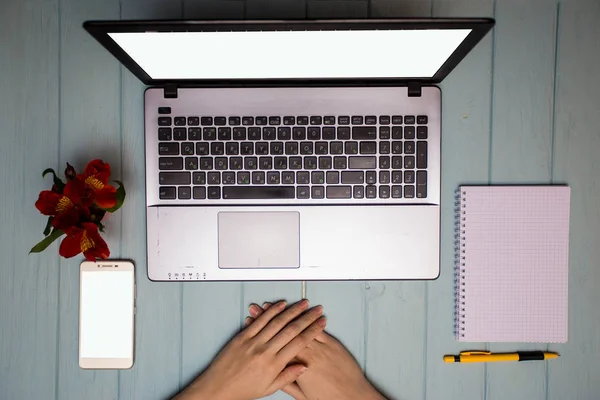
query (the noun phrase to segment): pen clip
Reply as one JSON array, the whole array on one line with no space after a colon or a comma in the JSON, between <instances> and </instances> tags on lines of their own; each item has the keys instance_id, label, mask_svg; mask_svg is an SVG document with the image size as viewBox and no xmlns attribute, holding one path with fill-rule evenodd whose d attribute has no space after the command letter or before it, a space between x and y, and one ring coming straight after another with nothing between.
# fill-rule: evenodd
<instances>
[{"instance_id":1,"label":"pen clip","mask_svg":"<svg viewBox=\"0 0 600 400\"><path fill-rule=\"evenodd\" d=\"M460 352L461 357L463 355L467 356L470 355L488 355L493 354L489 351L464 351Z\"/></svg>"}]
</instances>

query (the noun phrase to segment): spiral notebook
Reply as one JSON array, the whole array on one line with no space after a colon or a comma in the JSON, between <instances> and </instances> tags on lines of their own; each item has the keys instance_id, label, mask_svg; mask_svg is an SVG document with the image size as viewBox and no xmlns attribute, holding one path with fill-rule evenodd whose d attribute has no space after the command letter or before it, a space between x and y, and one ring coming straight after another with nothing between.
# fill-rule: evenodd
<instances>
[{"instance_id":1,"label":"spiral notebook","mask_svg":"<svg viewBox=\"0 0 600 400\"><path fill-rule=\"evenodd\" d=\"M570 201L570 188L566 186L461 186L457 195L456 316L456 336L459 341L484 342L567 342L569 221Z\"/></svg>"}]
</instances>

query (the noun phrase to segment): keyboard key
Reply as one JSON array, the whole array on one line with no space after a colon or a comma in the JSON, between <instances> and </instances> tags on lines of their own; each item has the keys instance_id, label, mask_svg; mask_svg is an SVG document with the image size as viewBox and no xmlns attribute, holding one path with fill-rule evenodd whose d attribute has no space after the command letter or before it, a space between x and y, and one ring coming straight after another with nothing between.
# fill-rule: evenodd
<instances>
[{"instance_id":1,"label":"keyboard key","mask_svg":"<svg viewBox=\"0 0 600 400\"><path fill-rule=\"evenodd\" d=\"M334 140L336 139L336 135L335 128L333 127L324 127L322 130L322 139L325 140Z\"/></svg>"},{"instance_id":2,"label":"keyboard key","mask_svg":"<svg viewBox=\"0 0 600 400\"><path fill-rule=\"evenodd\" d=\"M349 125L350 123L350 117L348 116L339 116L338 119L338 125Z\"/></svg>"},{"instance_id":3,"label":"keyboard key","mask_svg":"<svg viewBox=\"0 0 600 400\"><path fill-rule=\"evenodd\" d=\"M193 186L193 198L196 199L205 199L206 197L206 188L204 187L195 186L194 188Z\"/></svg>"},{"instance_id":4,"label":"keyboard key","mask_svg":"<svg viewBox=\"0 0 600 400\"><path fill-rule=\"evenodd\" d=\"M417 185L416 190L416 197L419 198L426 198L427 196L427 185Z\"/></svg>"},{"instance_id":5,"label":"keyboard key","mask_svg":"<svg viewBox=\"0 0 600 400\"><path fill-rule=\"evenodd\" d=\"M325 176L323 171L313 171L311 174L311 182L314 186L314 184L318 184L321 185L325 183Z\"/></svg>"},{"instance_id":6,"label":"keyboard key","mask_svg":"<svg viewBox=\"0 0 600 400\"><path fill-rule=\"evenodd\" d=\"M330 145L330 153L334 155L339 154L343 154L343 143L341 142L332 142Z\"/></svg>"},{"instance_id":7,"label":"keyboard key","mask_svg":"<svg viewBox=\"0 0 600 400\"><path fill-rule=\"evenodd\" d=\"M295 182L295 175L293 171L285 171L281 173L281 183L285 185L286 184L294 184Z\"/></svg>"},{"instance_id":8,"label":"keyboard key","mask_svg":"<svg viewBox=\"0 0 600 400\"><path fill-rule=\"evenodd\" d=\"M221 197L221 188L217 186L215 187L208 187L208 199L220 199Z\"/></svg>"},{"instance_id":9,"label":"keyboard key","mask_svg":"<svg viewBox=\"0 0 600 400\"><path fill-rule=\"evenodd\" d=\"M227 185L231 185L235 184L236 181L235 172L231 172L229 171L227 172L223 172L222 175L222 180L223 184Z\"/></svg>"},{"instance_id":10,"label":"keyboard key","mask_svg":"<svg viewBox=\"0 0 600 400\"><path fill-rule=\"evenodd\" d=\"M254 125L254 117L246 116L244 117L242 117L242 125L247 126Z\"/></svg>"},{"instance_id":11,"label":"keyboard key","mask_svg":"<svg viewBox=\"0 0 600 400\"><path fill-rule=\"evenodd\" d=\"M339 172L337 171L327 171L326 176L326 183L329 184L339 184L339 178L340 180Z\"/></svg>"},{"instance_id":12,"label":"keyboard key","mask_svg":"<svg viewBox=\"0 0 600 400\"><path fill-rule=\"evenodd\" d=\"M211 157L201 157L200 160L200 169L203 170L212 170L213 168L213 158Z\"/></svg>"},{"instance_id":13,"label":"keyboard key","mask_svg":"<svg viewBox=\"0 0 600 400\"><path fill-rule=\"evenodd\" d=\"M159 185L187 185L191 184L191 176L190 172L159 172Z\"/></svg>"},{"instance_id":14,"label":"keyboard key","mask_svg":"<svg viewBox=\"0 0 600 400\"><path fill-rule=\"evenodd\" d=\"M205 185L206 183L206 173L204 172L194 172L192 177L194 186L195 185Z\"/></svg>"},{"instance_id":15,"label":"keyboard key","mask_svg":"<svg viewBox=\"0 0 600 400\"><path fill-rule=\"evenodd\" d=\"M304 169L312 170L317 169L317 157L309 156L305 157L304 158Z\"/></svg>"},{"instance_id":16,"label":"keyboard key","mask_svg":"<svg viewBox=\"0 0 600 400\"><path fill-rule=\"evenodd\" d=\"M171 107L159 107L158 110L158 114L171 114Z\"/></svg>"},{"instance_id":17,"label":"keyboard key","mask_svg":"<svg viewBox=\"0 0 600 400\"><path fill-rule=\"evenodd\" d=\"M392 129L392 138L396 140L404 138L403 137L403 133L402 126L393 126Z\"/></svg>"},{"instance_id":18,"label":"keyboard key","mask_svg":"<svg viewBox=\"0 0 600 400\"><path fill-rule=\"evenodd\" d=\"M183 159L179 157L159 157L159 170L182 170L183 168Z\"/></svg>"},{"instance_id":19,"label":"keyboard key","mask_svg":"<svg viewBox=\"0 0 600 400\"><path fill-rule=\"evenodd\" d=\"M373 126L366 126L362 127L352 127L352 140L373 140L377 139L377 128Z\"/></svg>"},{"instance_id":20,"label":"keyboard key","mask_svg":"<svg viewBox=\"0 0 600 400\"><path fill-rule=\"evenodd\" d=\"M427 171L417 171L417 175L416 181L417 185L426 185L427 183Z\"/></svg>"},{"instance_id":21,"label":"keyboard key","mask_svg":"<svg viewBox=\"0 0 600 400\"><path fill-rule=\"evenodd\" d=\"M320 116L311 116L310 119L310 125L322 125L322 117Z\"/></svg>"},{"instance_id":22,"label":"keyboard key","mask_svg":"<svg viewBox=\"0 0 600 400\"><path fill-rule=\"evenodd\" d=\"M218 129L218 139L222 141L226 141L231 140L232 135L232 131L230 127L221 127L219 128Z\"/></svg>"},{"instance_id":23,"label":"keyboard key","mask_svg":"<svg viewBox=\"0 0 600 400\"><path fill-rule=\"evenodd\" d=\"M383 116L379 116L379 124L382 125L389 125L391 120L390 117L391 116L385 115L381 115Z\"/></svg>"},{"instance_id":24,"label":"keyboard key","mask_svg":"<svg viewBox=\"0 0 600 400\"><path fill-rule=\"evenodd\" d=\"M211 155L224 155L225 150L224 147L224 143L220 142L212 142L210 148L211 146Z\"/></svg>"},{"instance_id":25,"label":"keyboard key","mask_svg":"<svg viewBox=\"0 0 600 400\"><path fill-rule=\"evenodd\" d=\"M252 140L254 141L261 140L261 128L257 127L249 127L247 131L248 135L248 140Z\"/></svg>"},{"instance_id":26,"label":"keyboard key","mask_svg":"<svg viewBox=\"0 0 600 400\"><path fill-rule=\"evenodd\" d=\"M364 123L364 119L363 116L352 116L351 120L353 125L362 125Z\"/></svg>"},{"instance_id":27,"label":"keyboard key","mask_svg":"<svg viewBox=\"0 0 600 400\"><path fill-rule=\"evenodd\" d=\"M254 153L254 144L251 142L244 142L242 143L241 144L241 149L240 153L243 155L253 155Z\"/></svg>"},{"instance_id":28,"label":"keyboard key","mask_svg":"<svg viewBox=\"0 0 600 400\"><path fill-rule=\"evenodd\" d=\"M297 155L299 152L299 146L298 142L286 142L285 145L285 154L288 155Z\"/></svg>"},{"instance_id":29,"label":"keyboard key","mask_svg":"<svg viewBox=\"0 0 600 400\"><path fill-rule=\"evenodd\" d=\"M403 150L403 146L402 142L398 141L394 141L396 142L392 142L392 153L395 154L402 154Z\"/></svg>"},{"instance_id":30,"label":"keyboard key","mask_svg":"<svg viewBox=\"0 0 600 400\"><path fill-rule=\"evenodd\" d=\"M200 142L196 143L196 155L209 155L209 144L206 142Z\"/></svg>"},{"instance_id":31,"label":"keyboard key","mask_svg":"<svg viewBox=\"0 0 600 400\"><path fill-rule=\"evenodd\" d=\"M284 146L282 142L271 142L270 145L270 154L275 155L282 155L284 152Z\"/></svg>"},{"instance_id":32,"label":"keyboard key","mask_svg":"<svg viewBox=\"0 0 600 400\"><path fill-rule=\"evenodd\" d=\"M377 143L375 142L368 142L362 141L364 142L360 142L360 153L363 154L376 154L377 152Z\"/></svg>"},{"instance_id":33,"label":"keyboard key","mask_svg":"<svg viewBox=\"0 0 600 400\"><path fill-rule=\"evenodd\" d=\"M226 118L224 117L215 117L214 120L214 124L218 126L222 126L226 125Z\"/></svg>"},{"instance_id":34,"label":"keyboard key","mask_svg":"<svg viewBox=\"0 0 600 400\"><path fill-rule=\"evenodd\" d=\"M268 155L269 153L269 147L268 143L264 142L257 142L255 146L255 154L260 155Z\"/></svg>"},{"instance_id":35,"label":"keyboard key","mask_svg":"<svg viewBox=\"0 0 600 400\"><path fill-rule=\"evenodd\" d=\"M186 157L185 160L185 169L188 170L198 170L198 157Z\"/></svg>"},{"instance_id":36,"label":"keyboard key","mask_svg":"<svg viewBox=\"0 0 600 400\"><path fill-rule=\"evenodd\" d=\"M388 141L380 141L379 144L379 153L382 154L390 154L391 143Z\"/></svg>"},{"instance_id":37,"label":"keyboard key","mask_svg":"<svg viewBox=\"0 0 600 400\"><path fill-rule=\"evenodd\" d=\"M256 125L267 125L268 121L267 117L265 116L257 116L255 120Z\"/></svg>"},{"instance_id":38,"label":"keyboard key","mask_svg":"<svg viewBox=\"0 0 600 400\"><path fill-rule=\"evenodd\" d=\"M364 198L365 193L364 192L364 186L358 185L357 185L353 187L353 198L361 199Z\"/></svg>"},{"instance_id":39,"label":"keyboard key","mask_svg":"<svg viewBox=\"0 0 600 400\"><path fill-rule=\"evenodd\" d=\"M174 125L179 126L185 126L186 124L186 118L184 117L179 116L174 118Z\"/></svg>"},{"instance_id":40,"label":"keyboard key","mask_svg":"<svg viewBox=\"0 0 600 400\"><path fill-rule=\"evenodd\" d=\"M188 142L186 142L181 144L181 154L184 155L194 155L195 149L194 143Z\"/></svg>"},{"instance_id":41,"label":"keyboard key","mask_svg":"<svg viewBox=\"0 0 600 400\"><path fill-rule=\"evenodd\" d=\"M345 145L345 154L348 154L353 155L358 154L358 142L352 141L350 142L346 142Z\"/></svg>"},{"instance_id":42,"label":"keyboard key","mask_svg":"<svg viewBox=\"0 0 600 400\"><path fill-rule=\"evenodd\" d=\"M215 169L218 170L224 170L228 169L228 159L225 157L216 157L214 163Z\"/></svg>"},{"instance_id":43,"label":"keyboard key","mask_svg":"<svg viewBox=\"0 0 600 400\"><path fill-rule=\"evenodd\" d=\"M399 115L395 115L393 116L392 117L392 124L396 125L398 124L402 124L403 122L403 117Z\"/></svg>"},{"instance_id":44,"label":"keyboard key","mask_svg":"<svg viewBox=\"0 0 600 400\"><path fill-rule=\"evenodd\" d=\"M309 172L305 171L298 171L296 174L296 179L298 184L309 184L310 182L310 177Z\"/></svg>"},{"instance_id":45,"label":"keyboard key","mask_svg":"<svg viewBox=\"0 0 600 400\"><path fill-rule=\"evenodd\" d=\"M377 196L377 190L376 186L372 186L368 185L366 189L366 197L372 199L376 198Z\"/></svg>"},{"instance_id":46,"label":"keyboard key","mask_svg":"<svg viewBox=\"0 0 600 400\"><path fill-rule=\"evenodd\" d=\"M428 164L427 159L427 142L422 141L418 141L417 144L416 154L417 160L416 159L417 167L417 168L422 169L426 169Z\"/></svg>"},{"instance_id":47,"label":"keyboard key","mask_svg":"<svg viewBox=\"0 0 600 400\"><path fill-rule=\"evenodd\" d=\"M229 161L230 167L230 169L235 170L241 170L243 166L243 161L242 157L230 157Z\"/></svg>"},{"instance_id":48,"label":"keyboard key","mask_svg":"<svg viewBox=\"0 0 600 400\"><path fill-rule=\"evenodd\" d=\"M240 125L241 121L241 118L239 117L229 117L229 125L233 126L237 126Z\"/></svg>"},{"instance_id":49,"label":"keyboard key","mask_svg":"<svg viewBox=\"0 0 600 400\"><path fill-rule=\"evenodd\" d=\"M213 124L213 118L211 117L201 117L201 125L206 126L214 125Z\"/></svg>"},{"instance_id":50,"label":"keyboard key","mask_svg":"<svg viewBox=\"0 0 600 400\"><path fill-rule=\"evenodd\" d=\"M297 189L297 198L300 199L306 199L310 198L310 188L307 186L298 186Z\"/></svg>"},{"instance_id":51,"label":"keyboard key","mask_svg":"<svg viewBox=\"0 0 600 400\"><path fill-rule=\"evenodd\" d=\"M402 169L402 156L393 156L392 159L392 169Z\"/></svg>"},{"instance_id":52,"label":"keyboard key","mask_svg":"<svg viewBox=\"0 0 600 400\"><path fill-rule=\"evenodd\" d=\"M352 198L352 187L350 186L328 186L326 189L326 196L327 198L336 199L347 199Z\"/></svg>"},{"instance_id":53,"label":"keyboard key","mask_svg":"<svg viewBox=\"0 0 600 400\"><path fill-rule=\"evenodd\" d=\"M390 157L388 156L380 156L379 159L379 168L382 169L389 169L391 164L390 161Z\"/></svg>"},{"instance_id":54,"label":"keyboard key","mask_svg":"<svg viewBox=\"0 0 600 400\"><path fill-rule=\"evenodd\" d=\"M295 188L292 186L248 186L244 187L236 186L228 186L223 188L223 198L226 199L291 199L295 198Z\"/></svg>"},{"instance_id":55,"label":"keyboard key","mask_svg":"<svg viewBox=\"0 0 600 400\"><path fill-rule=\"evenodd\" d=\"M349 140L351 135L350 127L338 127L337 132L337 139L340 140Z\"/></svg>"},{"instance_id":56,"label":"keyboard key","mask_svg":"<svg viewBox=\"0 0 600 400\"><path fill-rule=\"evenodd\" d=\"M187 135L186 128L174 128L173 133L173 139L179 141L187 140Z\"/></svg>"},{"instance_id":57,"label":"keyboard key","mask_svg":"<svg viewBox=\"0 0 600 400\"><path fill-rule=\"evenodd\" d=\"M238 155L239 153L239 143L237 142L228 142L225 147L225 151L227 155Z\"/></svg>"},{"instance_id":58,"label":"keyboard key","mask_svg":"<svg viewBox=\"0 0 600 400\"><path fill-rule=\"evenodd\" d=\"M274 127L264 127L262 130L262 134L263 140L269 140L269 141L277 139L276 130Z\"/></svg>"},{"instance_id":59,"label":"keyboard key","mask_svg":"<svg viewBox=\"0 0 600 400\"><path fill-rule=\"evenodd\" d=\"M304 127L294 127L293 129L292 136L294 140L305 140L306 138L306 128Z\"/></svg>"},{"instance_id":60,"label":"keyboard key","mask_svg":"<svg viewBox=\"0 0 600 400\"><path fill-rule=\"evenodd\" d=\"M164 128L164 127L158 129L158 140L161 141L168 141L172 140L172 131L170 127L168 128Z\"/></svg>"},{"instance_id":61,"label":"keyboard key","mask_svg":"<svg viewBox=\"0 0 600 400\"><path fill-rule=\"evenodd\" d=\"M159 188L159 199L165 200L176 199L176 188L174 187L166 187L164 186Z\"/></svg>"},{"instance_id":62,"label":"keyboard key","mask_svg":"<svg viewBox=\"0 0 600 400\"><path fill-rule=\"evenodd\" d=\"M172 124L172 118L170 117L159 117L158 120L158 125L161 126L171 126Z\"/></svg>"},{"instance_id":63,"label":"keyboard key","mask_svg":"<svg viewBox=\"0 0 600 400\"><path fill-rule=\"evenodd\" d=\"M209 185L219 185L221 182L221 173L219 172L209 172L207 175L207 181Z\"/></svg>"},{"instance_id":64,"label":"keyboard key","mask_svg":"<svg viewBox=\"0 0 600 400\"><path fill-rule=\"evenodd\" d=\"M379 129L379 138L384 140L386 139L390 139L390 127L388 126L380 126Z\"/></svg>"},{"instance_id":65,"label":"keyboard key","mask_svg":"<svg viewBox=\"0 0 600 400\"><path fill-rule=\"evenodd\" d=\"M377 183L377 178L376 171L367 171L366 174L366 183L369 184L373 184Z\"/></svg>"},{"instance_id":66,"label":"keyboard key","mask_svg":"<svg viewBox=\"0 0 600 400\"><path fill-rule=\"evenodd\" d=\"M365 124L368 125L373 125L377 124L377 118L376 116L368 115L369 116L365 116Z\"/></svg>"},{"instance_id":67,"label":"keyboard key","mask_svg":"<svg viewBox=\"0 0 600 400\"><path fill-rule=\"evenodd\" d=\"M414 154L415 152L415 142L413 141L405 141L404 144L404 153L407 154Z\"/></svg>"},{"instance_id":68,"label":"keyboard key","mask_svg":"<svg viewBox=\"0 0 600 400\"><path fill-rule=\"evenodd\" d=\"M179 145L178 143L170 142L160 142L158 146L158 149L159 155L179 155Z\"/></svg>"},{"instance_id":69,"label":"keyboard key","mask_svg":"<svg viewBox=\"0 0 600 400\"><path fill-rule=\"evenodd\" d=\"M404 122L406 124L415 124L415 116L413 115L407 115L406 117L405 115Z\"/></svg>"},{"instance_id":70,"label":"keyboard key","mask_svg":"<svg viewBox=\"0 0 600 400\"><path fill-rule=\"evenodd\" d=\"M413 156L405 156L404 159L404 168L407 169L414 169L415 167L415 157Z\"/></svg>"},{"instance_id":71,"label":"keyboard key","mask_svg":"<svg viewBox=\"0 0 600 400\"><path fill-rule=\"evenodd\" d=\"M294 116L284 116L283 121L284 125L294 125L296 124L296 120Z\"/></svg>"},{"instance_id":72,"label":"keyboard key","mask_svg":"<svg viewBox=\"0 0 600 400\"><path fill-rule=\"evenodd\" d=\"M246 140L246 128L244 127L234 127L233 130L233 139L236 140Z\"/></svg>"},{"instance_id":73,"label":"keyboard key","mask_svg":"<svg viewBox=\"0 0 600 400\"><path fill-rule=\"evenodd\" d=\"M428 130L427 126L417 126L416 135L418 140L419 139L427 139L428 137Z\"/></svg>"},{"instance_id":74,"label":"keyboard key","mask_svg":"<svg viewBox=\"0 0 600 400\"><path fill-rule=\"evenodd\" d=\"M297 117L297 124L300 125L308 125L309 123L309 118L306 116L301 116Z\"/></svg>"},{"instance_id":75,"label":"keyboard key","mask_svg":"<svg viewBox=\"0 0 600 400\"><path fill-rule=\"evenodd\" d=\"M290 169L301 169L303 164L302 157L290 157L289 160L289 165Z\"/></svg>"},{"instance_id":76,"label":"keyboard key","mask_svg":"<svg viewBox=\"0 0 600 400\"><path fill-rule=\"evenodd\" d=\"M332 160L331 156L323 156L319 157L319 169L325 170L333 168L332 167Z\"/></svg>"},{"instance_id":77,"label":"keyboard key","mask_svg":"<svg viewBox=\"0 0 600 400\"><path fill-rule=\"evenodd\" d=\"M287 141L287 140L291 140L291 128L289 127L279 127L277 130L277 136L278 140Z\"/></svg>"},{"instance_id":78,"label":"keyboard key","mask_svg":"<svg viewBox=\"0 0 600 400\"><path fill-rule=\"evenodd\" d=\"M349 169L372 169L376 168L376 157L372 156L350 156L349 159Z\"/></svg>"},{"instance_id":79,"label":"keyboard key","mask_svg":"<svg viewBox=\"0 0 600 400\"><path fill-rule=\"evenodd\" d=\"M402 198L402 186L396 185L394 186L392 186L392 198Z\"/></svg>"},{"instance_id":80,"label":"keyboard key","mask_svg":"<svg viewBox=\"0 0 600 400\"><path fill-rule=\"evenodd\" d=\"M249 170L256 170L258 167L258 159L255 157L245 157L244 160L244 169Z\"/></svg>"},{"instance_id":81,"label":"keyboard key","mask_svg":"<svg viewBox=\"0 0 600 400\"><path fill-rule=\"evenodd\" d=\"M193 141L197 141L201 140L201 129L199 128L189 128L188 131L188 139Z\"/></svg>"},{"instance_id":82,"label":"keyboard key","mask_svg":"<svg viewBox=\"0 0 600 400\"><path fill-rule=\"evenodd\" d=\"M191 126L198 126L200 123L199 117L188 117L187 120L187 124Z\"/></svg>"},{"instance_id":83,"label":"keyboard key","mask_svg":"<svg viewBox=\"0 0 600 400\"><path fill-rule=\"evenodd\" d=\"M417 124L427 124L428 122L428 117L425 115L418 115L417 118Z\"/></svg>"},{"instance_id":84,"label":"keyboard key","mask_svg":"<svg viewBox=\"0 0 600 400\"><path fill-rule=\"evenodd\" d=\"M364 172L362 171L342 171L341 176L341 180L342 184L363 184L364 182Z\"/></svg>"},{"instance_id":85,"label":"keyboard key","mask_svg":"<svg viewBox=\"0 0 600 400\"><path fill-rule=\"evenodd\" d=\"M398 184L402 183L403 179L402 178L402 171L392 171L392 183L397 184Z\"/></svg>"},{"instance_id":86,"label":"keyboard key","mask_svg":"<svg viewBox=\"0 0 600 400\"><path fill-rule=\"evenodd\" d=\"M385 185L381 185L380 187L379 185L379 198L382 198L387 199L385 198L390 198L390 186Z\"/></svg>"},{"instance_id":87,"label":"keyboard key","mask_svg":"<svg viewBox=\"0 0 600 400\"><path fill-rule=\"evenodd\" d=\"M275 185L280 184L280 172L278 171L271 171L267 172L267 184L271 185Z\"/></svg>"},{"instance_id":88,"label":"keyboard key","mask_svg":"<svg viewBox=\"0 0 600 400\"><path fill-rule=\"evenodd\" d=\"M414 191L415 189L413 185L405 185L404 188L404 198L414 198Z\"/></svg>"},{"instance_id":89,"label":"keyboard key","mask_svg":"<svg viewBox=\"0 0 600 400\"><path fill-rule=\"evenodd\" d=\"M311 197L314 199L323 199L324 197L324 191L325 191L323 186L312 186L311 191Z\"/></svg>"},{"instance_id":90,"label":"keyboard key","mask_svg":"<svg viewBox=\"0 0 600 400\"><path fill-rule=\"evenodd\" d=\"M261 171L255 171L253 172L252 173L252 183L260 185L265 184L266 180L265 176L265 172Z\"/></svg>"},{"instance_id":91,"label":"keyboard key","mask_svg":"<svg viewBox=\"0 0 600 400\"><path fill-rule=\"evenodd\" d=\"M413 126L406 126L404 129L404 138L407 139L415 139L415 127Z\"/></svg>"},{"instance_id":92,"label":"keyboard key","mask_svg":"<svg viewBox=\"0 0 600 400\"><path fill-rule=\"evenodd\" d=\"M207 141L211 141L216 140L216 128L212 127L207 127L203 128L203 140Z\"/></svg>"},{"instance_id":93,"label":"keyboard key","mask_svg":"<svg viewBox=\"0 0 600 400\"><path fill-rule=\"evenodd\" d=\"M319 127L312 127L312 126L308 128L308 131L307 136L308 140L314 140L312 141L320 140L321 138L321 128Z\"/></svg>"},{"instance_id":94,"label":"keyboard key","mask_svg":"<svg viewBox=\"0 0 600 400\"><path fill-rule=\"evenodd\" d=\"M379 183L384 184L389 184L390 182L390 172L388 171L380 171L379 174Z\"/></svg>"},{"instance_id":95,"label":"keyboard key","mask_svg":"<svg viewBox=\"0 0 600 400\"><path fill-rule=\"evenodd\" d=\"M242 185L249 184L250 182L250 172L242 171L238 172L237 173L237 183Z\"/></svg>"},{"instance_id":96,"label":"keyboard key","mask_svg":"<svg viewBox=\"0 0 600 400\"><path fill-rule=\"evenodd\" d=\"M281 117L277 116L272 116L270 117L269 118L269 125L280 125L281 123Z\"/></svg>"},{"instance_id":97,"label":"keyboard key","mask_svg":"<svg viewBox=\"0 0 600 400\"><path fill-rule=\"evenodd\" d=\"M347 157L343 156L338 156L334 157L334 168L337 169L346 169L347 167Z\"/></svg>"},{"instance_id":98,"label":"keyboard key","mask_svg":"<svg viewBox=\"0 0 600 400\"><path fill-rule=\"evenodd\" d=\"M328 154L328 143L326 142L316 142L315 145L315 154L319 154L321 155Z\"/></svg>"},{"instance_id":99,"label":"keyboard key","mask_svg":"<svg viewBox=\"0 0 600 400\"><path fill-rule=\"evenodd\" d=\"M287 169L287 164L288 160L287 157L275 157L274 160L274 169L279 170L283 170Z\"/></svg>"},{"instance_id":100,"label":"keyboard key","mask_svg":"<svg viewBox=\"0 0 600 400\"><path fill-rule=\"evenodd\" d=\"M336 120L334 116L325 116L323 120L324 124L327 125L335 125L335 122Z\"/></svg>"},{"instance_id":101,"label":"keyboard key","mask_svg":"<svg viewBox=\"0 0 600 400\"><path fill-rule=\"evenodd\" d=\"M300 145L300 154L305 155L312 155L313 153L313 143L311 142L301 142Z\"/></svg>"}]
</instances>

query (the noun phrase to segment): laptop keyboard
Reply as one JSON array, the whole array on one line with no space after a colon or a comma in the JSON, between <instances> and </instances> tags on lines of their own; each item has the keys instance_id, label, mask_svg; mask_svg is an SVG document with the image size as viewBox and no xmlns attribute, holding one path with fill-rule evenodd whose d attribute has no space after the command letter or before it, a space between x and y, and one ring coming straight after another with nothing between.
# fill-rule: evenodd
<instances>
[{"instance_id":1,"label":"laptop keyboard","mask_svg":"<svg viewBox=\"0 0 600 400\"><path fill-rule=\"evenodd\" d=\"M159 198L165 200L293 199L326 201L330 199L394 199L427 197L427 159L428 117L423 115L283 116L166 116L171 110L167 107L160 107L158 116Z\"/></svg>"}]
</instances>

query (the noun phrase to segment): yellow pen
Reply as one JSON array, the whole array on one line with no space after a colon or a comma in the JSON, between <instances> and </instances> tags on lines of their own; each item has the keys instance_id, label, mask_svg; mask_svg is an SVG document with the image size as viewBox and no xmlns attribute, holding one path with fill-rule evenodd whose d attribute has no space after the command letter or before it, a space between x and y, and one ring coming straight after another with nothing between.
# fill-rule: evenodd
<instances>
[{"instance_id":1,"label":"yellow pen","mask_svg":"<svg viewBox=\"0 0 600 400\"><path fill-rule=\"evenodd\" d=\"M458 356L452 355L445 355L443 360L447 363L458 363L495 362L518 361L529 361L553 359L559 357L559 354L551 352L535 351L523 351L512 353L494 353L487 351L463 351Z\"/></svg>"}]
</instances>

